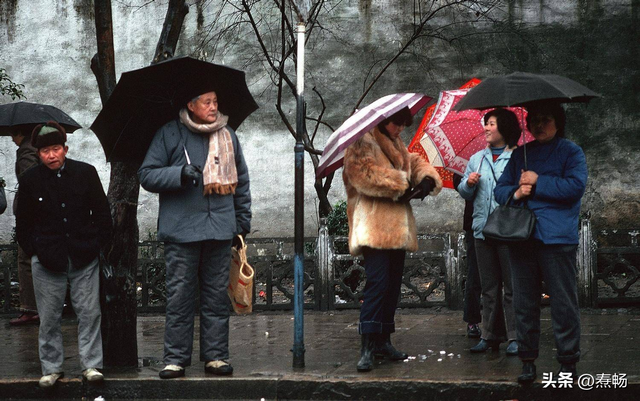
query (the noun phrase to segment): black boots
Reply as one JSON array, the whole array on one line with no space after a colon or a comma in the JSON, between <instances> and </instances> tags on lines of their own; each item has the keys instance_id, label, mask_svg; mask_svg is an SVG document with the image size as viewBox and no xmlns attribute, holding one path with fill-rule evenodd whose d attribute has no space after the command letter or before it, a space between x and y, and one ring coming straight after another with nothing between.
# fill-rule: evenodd
<instances>
[{"instance_id":1,"label":"black boots","mask_svg":"<svg viewBox=\"0 0 640 401\"><path fill-rule=\"evenodd\" d=\"M562 372L563 373L570 373L572 381L574 382L578 379L577 374L576 364L575 363L571 364L566 364L562 363L561 366L557 376L560 377ZM562 375L565 376L567 375Z\"/></svg>"},{"instance_id":2,"label":"black boots","mask_svg":"<svg viewBox=\"0 0 640 401\"><path fill-rule=\"evenodd\" d=\"M361 356L359 361L357 365L357 370L361 372L365 372L370 371L373 367L373 352L375 345L374 334L361 334Z\"/></svg>"},{"instance_id":3,"label":"black boots","mask_svg":"<svg viewBox=\"0 0 640 401\"><path fill-rule=\"evenodd\" d=\"M536 373L536 367L533 361L523 361L522 373L517 379L518 383L523 384L528 384L534 382L537 376Z\"/></svg>"},{"instance_id":4,"label":"black boots","mask_svg":"<svg viewBox=\"0 0 640 401\"><path fill-rule=\"evenodd\" d=\"M395 361L407 359L408 354L397 350L391 343L390 338L390 333L381 333L379 334L375 334L375 346L374 353L375 357L380 357Z\"/></svg>"}]
</instances>

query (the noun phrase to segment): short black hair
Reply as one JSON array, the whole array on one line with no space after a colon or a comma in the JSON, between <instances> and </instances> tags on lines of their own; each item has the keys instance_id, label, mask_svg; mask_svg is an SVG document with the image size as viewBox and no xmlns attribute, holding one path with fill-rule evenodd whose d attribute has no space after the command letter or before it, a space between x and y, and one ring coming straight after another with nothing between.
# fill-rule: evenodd
<instances>
[{"instance_id":1,"label":"short black hair","mask_svg":"<svg viewBox=\"0 0 640 401\"><path fill-rule=\"evenodd\" d=\"M378 124L379 129L384 128L389 122L393 122L395 124L399 126L403 125L407 127L413 124L413 117L409 108L405 107L395 113Z\"/></svg>"},{"instance_id":2,"label":"short black hair","mask_svg":"<svg viewBox=\"0 0 640 401\"><path fill-rule=\"evenodd\" d=\"M521 132L521 128L516 115L512 111L502 108L497 108L490 111L484 115L484 122L486 125L490 117L496 117L498 131L502 136L509 147L512 147L517 145Z\"/></svg>"},{"instance_id":3,"label":"short black hair","mask_svg":"<svg viewBox=\"0 0 640 401\"><path fill-rule=\"evenodd\" d=\"M554 118L558 137L564 137L564 132L566 121L566 117L564 109L560 103L556 102L537 102L527 107L528 113L526 120L527 124L527 128L531 131L531 124L532 116L537 115L547 115Z\"/></svg>"}]
</instances>

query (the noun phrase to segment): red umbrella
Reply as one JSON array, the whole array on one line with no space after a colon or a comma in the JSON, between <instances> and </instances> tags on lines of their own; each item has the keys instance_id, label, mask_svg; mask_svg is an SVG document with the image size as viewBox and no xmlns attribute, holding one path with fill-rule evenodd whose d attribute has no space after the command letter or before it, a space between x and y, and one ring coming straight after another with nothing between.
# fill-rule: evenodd
<instances>
[{"instance_id":1,"label":"red umbrella","mask_svg":"<svg viewBox=\"0 0 640 401\"><path fill-rule=\"evenodd\" d=\"M316 170L316 176L320 178L327 176L334 171L343 165L344 153L347 147L385 119L391 116L405 107L409 107L413 116L428 102L433 98L419 93L400 93L382 97L369 105L357 111L344 122L329 138L321 156L318 167Z\"/></svg>"},{"instance_id":2,"label":"red umbrella","mask_svg":"<svg viewBox=\"0 0 640 401\"><path fill-rule=\"evenodd\" d=\"M408 151L412 153L418 153L426 160L431 163L426 151L420 142L425 133L424 131L432 116L437 104L433 104L427 108L427 109L421 123L408 148ZM440 166L434 166L442 178L443 183L443 187L454 189L455 187L453 179L453 173ZM469 89L478 85L481 81L476 78L472 78L460 87L459 89Z\"/></svg>"},{"instance_id":3,"label":"red umbrella","mask_svg":"<svg viewBox=\"0 0 640 401\"><path fill-rule=\"evenodd\" d=\"M452 110L458 102L470 89L460 89L449 91L443 91L428 123L421 126L414 140L419 137L419 143L423 150L419 153L424 154L433 166L452 173L463 175L469 159L472 155L486 147L483 116L492 109L480 110L466 110L459 112ZM514 112L523 127L527 111L519 107L506 108ZM446 187L453 188L453 175L444 177ZM534 139L529 132L525 130L525 138L528 142ZM518 144L523 144L521 138Z\"/></svg>"}]
</instances>

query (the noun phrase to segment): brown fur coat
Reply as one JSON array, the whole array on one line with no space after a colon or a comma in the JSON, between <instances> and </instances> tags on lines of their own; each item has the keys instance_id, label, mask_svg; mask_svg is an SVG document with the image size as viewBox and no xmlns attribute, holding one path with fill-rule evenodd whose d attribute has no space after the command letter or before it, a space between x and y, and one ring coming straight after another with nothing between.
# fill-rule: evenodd
<instances>
[{"instance_id":1,"label":"brown fur coat","mask_svg":"<svg viewBox=\"0 0 640 401\"><path fill-rule=\"evenodd\" d=\"M437 184L430 194L436 196L442 188L442 181L436 170L419 155L408 152L401 139L392 140L375 128L345 150L343 178L347 194L347 211L349 227L349 248L352 255L361 255L363 246L378 249L403 249L414 252L418 249L415 219L409 202L396 202L410 185L414 186L429 176Z\"/></svg>"}]
</instances>

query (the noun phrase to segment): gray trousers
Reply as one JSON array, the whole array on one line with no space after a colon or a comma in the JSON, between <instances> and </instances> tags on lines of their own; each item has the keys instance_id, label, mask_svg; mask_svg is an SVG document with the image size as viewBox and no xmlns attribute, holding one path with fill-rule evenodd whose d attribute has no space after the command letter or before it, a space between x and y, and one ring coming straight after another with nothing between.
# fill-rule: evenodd
<instances>
[{"instance_id":1,"label":"gray trousers","mask_svg":"<svg viewBox=\"0 0 640 401\"><path fill-rule=\"evenodd\" d=\"M496 340L500 341L509 340L516 340L515 314L514 310L510 255L508 246L503 244L493 244L485 240L475 239L475 248L482 291L482 337L486 340Z\"/></svg>"},{"instance_id":2,"label":"gray trousers","mask_svg":"<svg viewBox=\"0 0 640 401\"><path fill-rule=\"evenodd\" d=\"M510 247L514 290L514 304L516 315L517 336L519 348L519 357L523 360L535 360L539 354L541 281L545 281L550 298L552 325L557 352L557 360L561 363L569 364L578 362L580 357L580 315L577 291L577 270L576 261L577 245L546 245L534 239Z\"/></svg>"},{"instance_id":3,"label":"gray trousers","mask_svg":"<svg viewBox=\"0 0 640 401\"><path fill-rule=\"evenodd\" d=\"M206 362L216 360L228 360L230 302L227 293L231 254L231 240L223 241L208 240L199 242L183 243L165 242L167 304L164 343L164 363L182 366L190 366L193 346L195 305L198 286L200 290L200 360Z\"/></svg>"},{"instance_id":4,"label":"gray trousers","mask_svg":"<svg viewBox=\"0 0 640 401\"><path fill-rule=\"evenodd\" d=\"M43 375L62 372L63 358L63 343L61 327L62 314L67 288L69 281L71 302L78 319L78 345L82 371L89 368L103 368L103 356L101 330L101 314L99 294L99 262L98 257L86 266L77 268L73 266L70 259L67 272L61 273L52 272L44 267L35 255L31 258L33 282L38 312L40 317L39 338L39 353Z\"/></svg>"}]
</instances>

